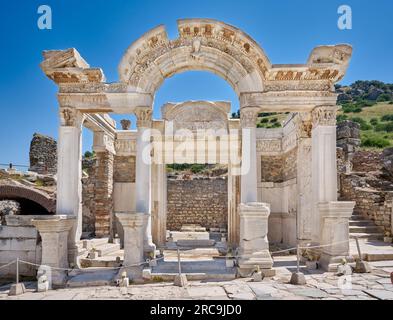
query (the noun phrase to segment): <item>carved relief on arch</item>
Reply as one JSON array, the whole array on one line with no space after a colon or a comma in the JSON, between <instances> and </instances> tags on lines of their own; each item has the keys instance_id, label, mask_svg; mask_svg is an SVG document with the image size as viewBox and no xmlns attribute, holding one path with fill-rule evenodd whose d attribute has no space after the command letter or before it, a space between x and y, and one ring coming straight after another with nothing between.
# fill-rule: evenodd
<instances>
[{"instance_id":1,"label":"carved relief on arch","mask_svg":"<svg viewBox=\"0 0 393 320\"><path fill-rule=\"evenodd\" d=\"M158 85L149 89L146 78L154 81L154 77L167 77L183 70L210 70L223 76L228 75L228 81L234 86L246 75L255 71L253 82L260 81L259 85L254 84L251 90L258 91L263 89L262 80L270 67L270 63L262 50L255 41L238 29L234 27L221 22L208 19L189 19L178 21L179 37L174 40L169 40L163 26L159 26L146 34L129 47L119 66L120 77L122 81L145 92L153 93ZM183 66L178 66L173 55L174 49L182 49L177 51L179 60ZM233 72L236 63L244 71ZM208 58L211 62L204 60Z\"/></svg>"}]
</instances>

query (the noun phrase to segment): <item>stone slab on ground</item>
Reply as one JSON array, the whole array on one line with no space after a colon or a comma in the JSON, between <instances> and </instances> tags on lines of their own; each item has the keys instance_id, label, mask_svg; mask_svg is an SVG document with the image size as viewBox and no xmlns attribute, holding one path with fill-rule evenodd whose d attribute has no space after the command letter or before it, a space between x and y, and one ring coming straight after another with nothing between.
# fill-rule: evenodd
<instances>
[{"instance_id":1,"label":"stone slab on ground","mask_svg":"<svg viewBox=\"0 0 393 320\"><path fill-rule=\"evenodd\" d=\"M89 272L83 273L83 272L72 277L67 281L67 287L72 287L70 288L77 287L98 286L102 286L109 285L113 284L114 279L118 272L118 270L101 270L96 272Z\"/></svg>"},{"instance_id":2,"label":"stone slab on ground","mask_svg":"<svg viewBox=\"0 0 393 320\"><path fill-rule=\"evenodd\" d=\"M382 290L366 290L365 292L371 296L376 298L380 300L393 300L393 293L392 291Z\"/></svg>"}]
</instances>

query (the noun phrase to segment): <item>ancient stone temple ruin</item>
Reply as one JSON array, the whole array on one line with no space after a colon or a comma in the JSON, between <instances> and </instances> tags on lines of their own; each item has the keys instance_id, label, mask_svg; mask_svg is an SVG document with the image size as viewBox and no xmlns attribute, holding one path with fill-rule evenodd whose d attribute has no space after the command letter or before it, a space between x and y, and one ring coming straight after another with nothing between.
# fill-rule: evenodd
<instances>
[{"instance_id":1,"label":"ancient stone temple ruin","mask_svg":"<svg viewBox=\"0 0 393 320\"><path fill-rule=\"evenodd\" d=\"M178 38L169 40L164 26L155 27L129 46L119 64L119 80L115 83L106 83L103 71L99 68L90 66L75 49L45 51L41 68L58 87L60 125L59 129L56 214L47 219L33 221L42 237L42 263L55 267L67 267L71 264L77 264L78 246L82 231L81 144L81 131L83 126L93 131L100 189L95 198L95 229L97 235L121 236L124 243L124 267L133 278L142 274L139 267L127 268L155 255L167 245L167 190L166 165L176 163L224 164L228 167L227 190L227 244L236 250L237 267L242 274L259 267L266 275L271 274L273 263L269 250L269 242L282 242L292 246L304 242L325 245L319 253L321 265L326 268L348 255L348 220L353 210L354 202L337 201L336 135L336 97L333 85L344 77L352 52L350 45L319 46L313 49L306 63L293 65L273 65L261 47L249 36L235 27L211 19L187 19L178 21ZM226 80L238 95L240 106L240 119L229 119L230 104L222 101L192 101L166 104L162 108L162 119L152 119L152 111L155 93L166 78L189 70L202 70L212 72ZM282 128L268 129L256 127L257 115L262 112L288 112L288 116ZM123 129L118 129L109 114L134 114L137 118L137 130L132 130L129 123L122 122Z\"/></svg>"}]
</instances>

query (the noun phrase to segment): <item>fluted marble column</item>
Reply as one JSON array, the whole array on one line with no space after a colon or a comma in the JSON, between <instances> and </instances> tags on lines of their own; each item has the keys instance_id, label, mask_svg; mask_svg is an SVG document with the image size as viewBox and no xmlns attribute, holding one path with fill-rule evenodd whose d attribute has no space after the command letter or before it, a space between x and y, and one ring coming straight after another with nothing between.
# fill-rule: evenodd
<instances>
[{"instance_id":1,"label":"fluted marble column","mask_svg":"<svg viewBox=\"0 0 393 320\"><path fill-rule=\"evenodd\" d=\"M242 153L241 160L242 158L241 171L241 203L257 202L257 170L256 139L256 124L258 112L258 108L252 107L245 107L241 109L242 144Z\"/></svg>"},{"instance_id":2,"label":"fluted marble column","mask_svg":"<svg viewBox=\"0 0 393 320\"><path fill-rule=\"evenodd\" d=\"M318 206L321 202L337 201L337 173L336 150L336 106L318 106L313 109L312 114L312 172L313 218L312 238L316 241L320 240L321 236L322 221Z\"/></svg>"},{"instance_id":3,"label":"fluted marble column","mask_svg":"<svg viewBox=\"0 0 393 320\"><path fill-rule=\"evenodd\" d=\"M81 113L74 108L60 107L60 124L58 142L58 157L57 180L57 189L56 214L74 216L75 220L68 237L68 252L70 261L76 264L77 250L76 242L79 241L82 233L82 189L81 176L82 172L81 163L81 139L82 125L84 117Z\"/></svg>"},{"instance_id":4,"label":"fluted marble column","mask_svg":"<svg viewBox=\"0 0 393 320\"><path fill-rule=\"evenodd\" d=\"M147 216L145 221L144 230L144 252L148 254L155 252L155 246L152 240L151 215L151 147L151 137L152 111L150 107L145 107L143 108L138 108L136 112L138 132L137 136L136 155L136 212L145 214Z\"/></svg>"},{"instance_id":5,"label":"fluted marble column","mask_svg":"<svg viewBox=\"0 0 393 320\"><path fill-rule=\"evenodd\" d=\"M269 245L267 237L268 229L268 218L270 214L270 209L269 205L265 203L257 202L257 163L256 140L256 124L258 112L258 108L254 107L242 107L241 112L242 140L242 153L241 157L242 161L241 168L241 203L239 204L238 211L240 218L239 244L238 271L241 276L249 276L253 272L259 268L266 276L270 276L275 273L272 269L273 263L269 250Z\"/></svg>"}]
</instances>

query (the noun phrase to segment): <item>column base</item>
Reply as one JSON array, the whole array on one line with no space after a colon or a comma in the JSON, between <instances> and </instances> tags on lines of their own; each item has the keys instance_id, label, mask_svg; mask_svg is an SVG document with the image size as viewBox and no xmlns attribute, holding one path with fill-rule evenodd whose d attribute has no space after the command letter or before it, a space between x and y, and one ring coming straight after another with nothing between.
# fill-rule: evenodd
<instances>
[{"instance_id":1,"label":"column base","mask_svg":"<svg viewBox=\"0 0 393 320\"><path fill-rule=\"evenodd\" d=\"M58 270L53 270L52 268L51 277L51 284L53 289L64 288L66 285L66 281L67 283L68 276L66 271Z\"/></svg>"},{"instance_id":2,"label":"column base","mask_svg":"<svg viewBox=\"0 0 393 320\"><path fill-rule=\"evenodd\" d=\"M115 279L118 280L122 279L122 276L123 272L126 272L127 276L130 280L131 281L141 281L143 280L142 276L143 272L143 266L137 266L135 267L124 267L119 269L119 271L116 276Z\"/></svg>"},{"instance_id":3,"label":"column base","mask_svg":"<svg viewBox=\"0 0 393 320\"><path fill-rule=\"evenodd\" d=\"M269 250L263 250L261 251L255 252L248 255L244 254L245 257L240 257L238 260L238 272L241 277L248 277L250 276L259 269L266 277L274 276L276 270L272 269L273 265L273 261L270 254Z\"/></svg>"},{"instance_id":4,"label":"column base","mask_svg":"<svg viewBox=\"0 0 393 320\"><path fill-rule=\"evenodd\" d=\"M154 259L156 256L156 245L154 243L150 243L148 244L144 244L143 250L144 254L144 258L149 259Z\"/></svg>"},{"instance_id":5,"label":"column base","mask_svg":"<svg viewBox=\"0 0 393 320\"><path fill-rule=\"evenodd\" d=\"M69 244L68 247L68 259L70 266L78 266L79 268L79 248L75 245L77 244Z\"/></svg>"},{"instance_id":6,"label":"column base","mask_svg":"<svg viewBox=\"0 0 393 320\"><path fill-rule=\"evenodd\" d=\"M336 272L337 270L338 265L341 264L342 260L344 259L349 263L351 263L355 261L353 257L351 256L343 256L345 255L339 256L334 256L324 253L322 253L320 258L319 261L319 265L322 269L327 271L328 272Z\"/></svg>"},{"instance_id":7,"label":"column base","mask_svg":"<svg viewBox=\"0 0 393 320\"><path fill-rule=\"evenodd\" d=\"M321 243L323 246L321 256L319 260L320 266L324 269L330 271L336 271L338 263L341 263L342 259L345 259L349 262L354 262L353 257L349 257L349 220L352 214L355 202L345 201L331 201L327 202L319 203L318 206L322 219L322 239Z\"/></svg>"},{"instance_id":8,"label":"column base","mask_svg":"<svg viewBox=\"0 0 393 320\"><path fill-rule=\"evenodd\" d=\"M248 277L252 275L252 273L260 270L265 276L273 276L276 272L272 269L273 263L269 250L269 244L267 240L268 222L270 211L269 204L253 202L254 203L240 204L239 206L240 224L240 234L239 257L237 262L239 275L243 277Z\"/></svg>"}]
</instances>

